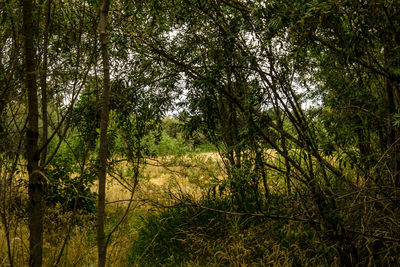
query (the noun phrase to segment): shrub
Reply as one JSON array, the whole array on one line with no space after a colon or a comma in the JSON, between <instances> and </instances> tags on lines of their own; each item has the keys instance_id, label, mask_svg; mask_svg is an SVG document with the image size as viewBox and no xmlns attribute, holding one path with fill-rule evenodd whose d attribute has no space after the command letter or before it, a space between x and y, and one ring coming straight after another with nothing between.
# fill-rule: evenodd
<instances>
[{"instance_id":1,"label":"shrub","mask_svg":"<svg viewBox=\"0 0 400 267\"><path fill-rule=\"evenodd\" d=\"M95 211L96 203L96 193L90 191L90 187L95 179L95 173L93 164L85 169L82 176L79 175L79 169L76 165L71 154L61 148L61 151L54 157L46 170L46 175L48 179L48 183L46 193L46 202L48 207L59 207L61 212L65 212L73 210L76 197L79 193L79 198L77 204L77 211L84 213L91 213Z\"/></svg>"}]
</instances>

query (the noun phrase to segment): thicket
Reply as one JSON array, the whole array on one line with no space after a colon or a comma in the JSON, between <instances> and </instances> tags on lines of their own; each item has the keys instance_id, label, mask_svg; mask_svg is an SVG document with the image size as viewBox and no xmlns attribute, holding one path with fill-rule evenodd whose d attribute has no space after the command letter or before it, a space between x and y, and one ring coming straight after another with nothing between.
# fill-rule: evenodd
<instances>
[{"instance_id":1,"label":"thicket","mask_svg":"<svg viewBox=\"0 0 400 267\"><path fill-rule=\"evenodd\" d=\"M0 88L0 214L6 254L1 256L13 266L23 261L32 266L41 266L43 262L44 233L51 231L47 224L55 211L65 214L64 230L51 257L52 266L62 262L71 235L85 213L97 216L98 266L106 265L107 248L121 225L130 220L130 213L136 203L165 208L144 219L128 258L131 264L152 265L201 265L211 263L217 265L264 264L297 265L399 265L400 107L400 4L392 1L251 1L243 0L203 1L192 0L110 1L9 0L0 3ZM139 198L141 183L146 182L145 167L162 160L181 163L185 171L175 169L166 163L160 165L201 187L201 195L191 195L170 187L167 200ZM120 199L126 204L109 226L105 181L112 178L129 192L129 199ZM191 180L193 152L218 152L222 161L209 166L223 166L220 176L214 176L209 170ZM29 260L14 253L13 243L22 231L29 231ZM93 193L96 184L98 195Z\"/></svg>"}]
</instances>

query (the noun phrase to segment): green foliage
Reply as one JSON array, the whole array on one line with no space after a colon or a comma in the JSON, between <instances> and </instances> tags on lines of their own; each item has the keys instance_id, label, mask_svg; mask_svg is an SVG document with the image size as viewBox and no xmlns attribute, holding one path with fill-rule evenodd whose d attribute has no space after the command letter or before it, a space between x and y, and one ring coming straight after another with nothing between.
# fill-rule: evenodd
<instances>
[{"instance_id":1,"label":"green foliage","mask_svg":"<svg viewBox=\"0 0 400 267\"><path fill-rule=\"evenodd\" d=\"M205 138L195 138L188 136L185 132L184 124L177 119L169 117L164 117L159 125L159 130L150 130L143 138L143 144L146 157L147 156L158 157L171 156L173 155L178 156L182 156L189 153L196 153L215 152L216 150L215 146L205 140Z\"/></svg>"},{"instance_id":2,"label":"green foliage","mask_svg":"<svg viewBox=\"0 0 400 267\"><path fill-rule=\"evenodd\" d=\"M165 133L162 133L158 140L155 140L158 138L153 135L147 135L144 141L147 144L148 148L148 155L155 156L159 156L164 157L162 156L177 155L182 155L186 152L186 148L184 144L180 142L176 139L171 137Z\"/></svg>"},{"instance_id":3,"label":"green foliage","mask_svg":"<svg viewBox=\"0 0 400 267\"><path fill-rule=\"evenodd\" d=\"M96 206L96 196L97 194L91 191L91 187L96 178L94 162L90 162L86 167L82 173L76 163L71 151L66 146L62 146L59 151L54 157L46 170L46 176L48 179L48 184L46 190L46 202L48 207L55 207L61 212L73 211L76 204L76 208L79 213L94 213Z\"/></svg>"},{"instance_id":4,"label":"green foliage","mask_svg":"<svg viewBox=\"0 0 400 267\"><path fill-rule=\"evenodd\" d=\"M240 251L270 265L264 253L284 253L292 258L281 265L326 265L339 262L344 265L388 263L379 256L386 249L388 258L396 256L397 246L381 237L398 238L398 190L400 186L400 6L398 1L299 0L245 1L222 1L172 0L128 1L111 1L108 48L111 58L111 109L108 137L110 163L122 158L137 163L136 169L120 173L129 176L142 167L145 157L164 157L187 174L209 189L209 200L200 203L216 209L246 213L264 211L273 214L287 213L314 223L302 223L296 226L285 220L256 220L249 226L245 219L192 207L169 209L145 219L137 244L132 248L131 263L162 265L180 265L190 262L199 264L211 258L219 258L218 264L230 265L231 255L223 248L241 240L253 248L249 254L241 246ZM48 1L33 1L33 36L35 63L34 73L40 81L37 89L47 89L36 104L47 103L47 114L39 113L39 147L46 143L42 120L47 116L49 136L55 136L47 149L47 157L55 155L43 169L47 179L46 205L66 212L72 210L78 195L77 209L88 214L95 209L94 195L90 190L96 177L94 157L98 151L99 122L102 108L99 91L103 82L100 78L97 11L100 1L68 1L51 1L49 29L43 15ZM14 0L0 2L0 89L0 172L2 189L18 180L25 142L24 136L31 131L25 89L22 85L24 67L21 4ZM195 153L219 151L225 168L224 178L209 170L218 166L202 162L208 171L192 164ZM2 220L6 221L7 208L8 198L0 201ZM298 209L279 209L287 202ZM235 239L234 234L248 233L249 237ZM192 258L199 250L204 259ZM166 117L171 111L180 118ZM243 260L253 263L250 256ZM115 214L110 224L117 221ZM41 38L48 35L48 41Z\"/></svg>"},{"instance_id":5,"label":"green foliage","mask_svg":"<svg viewBox=\"0 0 400 267\"><path fill-rule=\"evenodd\" d=\"M130 264L138 264L142 266L179 266L187 255L184 249L184 245L182 241L185 236L178 232L182 221L178 216L181 216L180 211L176 210L177 211L166 211L159 215L148 216L145 220L144 226L139 233L139 239L135 240L131 253L128 256L128 260Z\"/></svg>"},{"instance_id":6,"label":"green foliage","mask_svg":"<svg viewBox=\"0 0 400 267\"><path fill-rule=\"evenodd\" d=\"M99 135L98 131L100 118L100 108L98 102L98 97L96 92L93 88L89 87L83 92L77 104L74 108L73 113L73 117L72 124L74 125L74 129L78 132L80 136L82 141L82 145L87 144L91 150L95 150L96 141Z\"/></svg>"},{"instance_id":7,"label":"green foliage","mask_svg":"<svg viewBox=\"0 0 400 267\"><path fill-rule=\"evenodd\" d=\"M193 251L189 250L191 241L189 236L199 230L199 234L206 235L212 239L221 238L227 234L229 229L225 229L225 215L202 210L194 207L179 207L171 209L164 210L157 214L151 215L145 218L143 224L139 232L139 238L133 242L133 246L130 255L128 255L128 261L132 264L138 264L142 266L179 266L189 259L193 256ZM215 203L210 203L216 208L222 208L227 205L215 205Z\"/></svg>"},{"instance_id":8,"label":"green foliage","mask_svg":"<svg viewBox=\"0 0 400 267\"><path fill-rule=\"evenodd\" d=\"M162 127L164 132L170 137L178 140L182 140L183 138L183 123L177 119L172 117L168 117L168 116L162 119Z\"/></svg>"},{"instance_id":9,"label":"green foliage","mask_svg":"<svg viewBox=\"0 0 400 267\"><path fill-rule=\"evenodd\" d=\"M284 264L285 260L295 266L301 266L305 264L320 265L334 262L335 248L326 248L323 244L319 243L316 234L311 225L306 224L297 226L284 219L279 220L260 217L237 216L222 212L217 212L197 207L178 207L172 209L168 209L144 218L143 224L140 228L138 239L134 241L128 259L129 264L144 266L189 266L194 263L202 265L206 265L211 263L219 265L228 265L235 264L239 258L248 264L259 264L263 265L273 262ZM232 204L229 200L215 199L211 201L203 201L199 204L216 210L225 211L232 209ZM279 196L271 196L268 206L271 213L275 212L283 217L282 200Z\"/></svg>"}]
</instances>

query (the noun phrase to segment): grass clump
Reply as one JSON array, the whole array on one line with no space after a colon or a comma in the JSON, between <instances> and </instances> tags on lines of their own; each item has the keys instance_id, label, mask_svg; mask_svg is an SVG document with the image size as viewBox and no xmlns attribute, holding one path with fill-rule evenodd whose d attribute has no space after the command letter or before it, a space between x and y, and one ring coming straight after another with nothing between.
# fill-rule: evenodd
<instances>
[{"instance_id":1,"label":"grass clump","mask_svg":"<svg viewBox=\"0 0 400 267\"><path fill-rule=\"evenodd\" d=\"M143 219L143 222L138 234L138 239L134 241L130 254L128 256L128 263L141 266L180 266L194 258L191 250L195 249L195 240L192 238L194 233L204 237L222 238L226 234L228 229L223 229L224 222L223 215L217 215L195 207L178 207L163 210L159 213L153 214Z\"/></svg>"},{"instance_id":2,"label":"grass clump","mask_svg":"<svg viewBox=\"0 0 400 267\"><path fill-rule=\"evenodd\" d=\"M134 241L127 260L130 265L139 266L261 266L269 265L278 266L298 266L309 265L328 266L328 259L331 266L337 264L337 259L330 257L325 257L321 243L318 243L316 233L308 224L297 224L285 219L272 219L265 217L232 215L233 210L227 212L233 205L230 199L206 200L202 199L197 205L165 209L158 213L153 214L143 219L142 225L138 233L138 238ZM269 209L271 213L278 214L283 212L280 208L280 204L276 196L272 196ZM330 248L325 248L327 254Z\"/></svg>"}]
</instances>

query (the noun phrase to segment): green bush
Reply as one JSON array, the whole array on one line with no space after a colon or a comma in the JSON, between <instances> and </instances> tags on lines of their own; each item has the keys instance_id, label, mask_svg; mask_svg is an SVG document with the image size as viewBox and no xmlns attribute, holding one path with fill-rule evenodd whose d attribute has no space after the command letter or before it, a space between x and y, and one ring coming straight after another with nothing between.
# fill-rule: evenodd
<instances>
[{"instance_id":1,"label":"green bush","mask_svg":"<svg viewBox=\"0 0 400 267\"><path fill-rule=\"evenodd\" d=\"M272 262L280 266L302 266L306 265L317 266L328 266L331 262L334 266L336 262L334 247L327 247L319 241L315 231L311 225L291 221L284 219L271 219L267 217L239 216L197 207L179 207L164 210L144 218L138 234L138 238L134 242L127 260L129 264L140 266L203 266L209 264L220 266L228 266L240 263L258 266L268 265ZM269 214L285 216L284 202L296 201L277 195L271 195L267 203ZM226 198L200 201L199 205L208 207L212 209L236 212L232 208L239 205L232 203L231 199ZM255 205L247 212L257 213Z\"/></svg>"},{"instance_id":2,"label":"green bush","mask_svg":"<svg viewBox=\"0 0 400 267\"><path fill-rule=\"evenodd\" d=\"M190 249L192 246L190 235L194 233L215 239L222 238L229 233L227 226L226 215L205 210L195 207L178 207L164 210L157 214L151 215L144 219L142 227L140 229L138 239L133 242L131 252L128 256L128 263L143 266L181 266L184 262L189 261L193 253ZM215 208L225 208L229 204L220 202L218 207L213 204ZM210 203L202 203L206 205Z\"/></svg>"},{"instance_id":3,"label":"green bush","mask_svg":"<svg viewBox=\"0 0 400 267\"><path fill-rule=\"evenodd\" d=\"M63 146L52 160L46 170L46 175L48 179L48 183L46 189L46 202L48 207L57 207L62 212L72 211L74 207L77 195L79 194L79 198L77 204L77 210L82 213L91 213L95 211L96 205L96 193L90 191L90 187L92 186L95 179L95 167L93 163L84 170L82 177L79 175L80 171L75 162L72 155Z\"/></svg>"}]
</instances>

